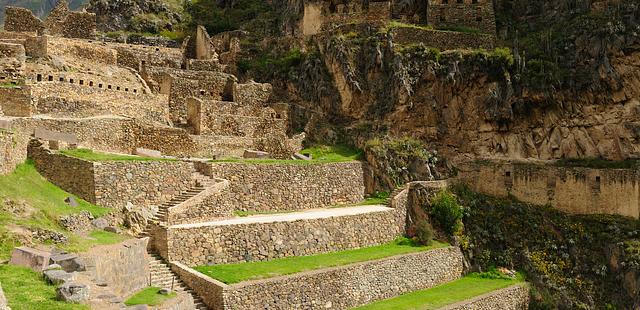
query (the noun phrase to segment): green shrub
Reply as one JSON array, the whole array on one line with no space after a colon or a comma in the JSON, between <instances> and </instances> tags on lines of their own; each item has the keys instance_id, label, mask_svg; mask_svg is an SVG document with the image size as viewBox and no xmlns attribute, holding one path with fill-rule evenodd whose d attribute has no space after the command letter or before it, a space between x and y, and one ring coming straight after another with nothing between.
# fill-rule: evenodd
<instances>
[{"instance_id":1,"label":"green shrub","mask_svg":"<svg viewBox=\"0 0 640 310\"><path fill-rule=\"evenodd\" d=\"M431 214L441 228L442 229L449 234L454 235L458 234L462 229L462 218L464 213L462 207L458 202L456 196L447 190L442 190L436 194L431 201L432 206L431 210Z\"/></svg>"},{"instance_id":2,"label":"green shrub","mask_svg":"<svg viewBox=\"0 0 640 310\"><path fill-rule=\"evenodd\" d=\"M433 243L434 235L433 227L431 225L427 220L421 220L417 222L416 227L416 234L415 239L419 244L427 246L431 245Z\"/></svg>"}]
</instances>

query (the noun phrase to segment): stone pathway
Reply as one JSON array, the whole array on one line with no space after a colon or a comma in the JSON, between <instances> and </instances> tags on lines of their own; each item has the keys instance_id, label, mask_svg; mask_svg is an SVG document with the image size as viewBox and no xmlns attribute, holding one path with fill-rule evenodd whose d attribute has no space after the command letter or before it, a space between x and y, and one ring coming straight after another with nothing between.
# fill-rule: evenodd
<instances>
[{"instance_id":1,"label":"stone pathway","mask_svg":"<svg viewBox=\"0 0 640 310\"><path fill-rule=\"evenodd\" d=\"M173 291L180 292L186 292L192 295L193 299L194 299L195 309L200 310L207 310L208 308L197 294L192 289L188 288L172 270L168 264L157 254L149 252L151 259L149 263L149 267L151 275L150 278L151 286L155 287L172 289Z\"/></svg>"},{"instance_id":2,"label":"stone pathway","mask_svg":"<svg viewBox=\"0 0 640 310\"><path fill-rule=\"evenodd\" d=\"M168 214L170 208L178 205L194 197L215 183L215 180L207 176L197 172L193 173L193 177L196 181L196 185L191 188L159 206L159 210L158 211L151 220L151 222L155 222L166 223ZM150 225L147 225L147 228L137 237L141 237L140 238L149 236Z\"/></svg>"},{"instance_id":3,"label":"stone pathway","mask_svg":"<svg viewBox=\"0 0 640 310\"><path fill-rule=\"evenodd\" d=\"M209 222L190 224L183 224L170 226L170 228L192 228L212 226L218 226L261 223L284 222L291 222L299 220L305 220L347 216L378 212L391 212L395 209L382 205L370 205L366 206L361 206L334 208L308 210L297 212L274 214L268 214L248 216Z\"/></svg>"}]
</instances>

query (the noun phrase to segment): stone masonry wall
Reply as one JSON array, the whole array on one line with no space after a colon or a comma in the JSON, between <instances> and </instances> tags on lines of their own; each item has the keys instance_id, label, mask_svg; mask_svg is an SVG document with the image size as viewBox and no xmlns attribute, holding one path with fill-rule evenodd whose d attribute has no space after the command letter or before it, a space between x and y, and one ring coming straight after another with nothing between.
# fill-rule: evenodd
<instances>
[{"instance_id":1,"label":"stone masonry wall","mask_svg":"<svg viewBox=\"0 0 640 310\"><path fill-rule=\"evenodd\" d=\"M0 110L2 110L5 116L26 117L30 117L33 112L32 91L30 86L21 86L19 87L0 87Z\"/></svg>"},{"instance_id":2,"label":"stone masonry wall","mask_svg":"<svg viewBox=\"0 0 640 310\"><path fill-rule=\"evenodd\" d=\"M530 298L530 287L526 284L518 284L506 288L488 293L462 302L447 306L442 308L442 310L524 310L528 309Z\"/></svg>"},{"instance_id":3,"label":"stone masonry wall","mask_svg":"<svg viewBox=\"0 0 640 310\"><path fill-rule=\"evenodd\" d=\"M106 283L119 296L129 296L138 291L148 286L150 272L148 266L149 257L147 253L147 248L148 238L142 239L132 239L116 245L99 246L92 249L88 252L81 255L87 266L87 272L96 283Z\"/></svg>"},{"instance_id":4,"label":"stone masonry wall","mask_svg":"<svg viewBox=\"0 0 640 310\"><path fill-rule=\"evenodd\" d=\"M156 205L167 201L195 185L192 175L195 171L191 163L175 161L128 161L124 162L93 162L93 169L95 173L95 200L97 205L114 208L120 208L126 206L127 202L140 206Z\"/></svg>"},{"instance_id":5,"label":"stone masonry wall","mask_svg":"<svg viewBox=\"0 0 640 310\"><path fill-rule=\"evenodd\" d=\"M26 160L27 156L26 152L27 148L27 141L23 136L11 130L0 129L0 175L9 174L14 171L15 167Z\"/></svg>"},{"instance_id":6,"label":"stone masonry wall","mask_svg":"<svg viewBox=\"0 0 640 310\"><path fill-rule=\"evenodd\" d=\"M168 261L177 261L191 266L211 264L266 260L285 257L310 255L377 245L392 241L404 233L406 210L398 208L389 210L353 215L286 222L255 223L218 226L202 225L169 226L167 234L168 254Z\"/></svg>"},{"instance_id":7,"label":"stone masonry wall","mask_svg":"<svg viewBox=\"0 0 640 310\"><path fill-rule=\"evenodd\" d=\"M491 49L495 48L495 36L484 34L469 33L448 31L426 30L410 27L401 27L393 30L393 39L395 43L410 45L411 44L422 43L428 47L433 47L442 51L456 49Z\"/></svg>"},{"instance_id":8,"label":"stone masonry wall","mask_svg":"<svg viewBox=\"0 0 640 310\"><path fill-rule=\"evenodd\" d=\"M93 203L97 203L95 188L95 184L94 167L92 162L75 158L60 154L57 154L42 145L43 141L33 140L29 144L28 153L28 157L34 161L36 168L41 175L48 180L64 190L73 194L89 202Z\"/></svg>"},{"instance_id":9,"label":"stone masonry wall","mask_svg":"<svg viewBox=\"0 0 640 310\"><path fill-rule=\"evenodd\" d=\"M270 211L297 210L326 207L341 204L350 204L360 202L364 197L364 187L363 164L359 162L346 162L344 163L314 164L255 164L233 163L213 163L203 168L204 173L211 176L229 180L231 183L229 195L225 203L230 204L235 210L250 211Z\"/></svg>"},{"instance_id":10,"label":"stone masonry wall","mask_svg":"<svg viewBox=\"0 0 640 310\"><path fill-rule=\"evenodd\" d=\"M262 137L269 134L270 131L264 132L262 128L270 128L271 130L286 133L287 127L287 121L278 113L274 109L267 107L244 106L236 103L217 101L204 101L193 98L189 98L186 103L187 105L187 122L194 134L231 136L252 137Z\"/></svg>"},{"instance_id":11,"label":"stone masonry wall","mask_svg":"<svg viewBox=\"0 0 640 310\"><path fill-rule=\"evenodd\" d=\"M510 162L491 162L483 161L459 166L459 180L469 185L476 191L486 194L501 197L512 195L522 201L539 205L544 205L548 204L564 212L575 214L614 214L638 218L640 217L640 172L634 169L597 169L548 166L537 164Z\"/></svg>"},{"instance_id":12,"label":"stone masonry wall","mask_svg":"<svg viewBox=\"0 0 640 310\"><path fill-rule=\"evenodd\" d=\"M36 32L40 33L44 31L44 27L43 22L36 17L30 10L24 8L7 6L5 9L5 19L4 30L12 32Z\"/></svg>"},{"instance_id":13,"label":"stone masonry wall","mask_svg":"<svg viewBox=\"0 0 640 310\"><path fill-rule=\"evenodd\" d=\"M446 27L466 27L480 30L487 33L496 34L496 20L493 5L493 1L489 0L450 0L446 1L440 0L429 0L427 17L429 24L437 28Z\"/></svg>"},{"instance_id":14,"label":"stone masonry wall","mask_svg":"<svg viewBox=\"0 0 640 310\"><path fill-rule=\"evenodd\" d=\"M69 38L91 39L95 39L97 25L96 24L96 16L94 13L82 12L69 12L64 21L62 32L64 37Z\"/></svg>"},{"instance_id":15,"label":"stone masonry wall","mask_svg":"<svg viewBox=\"0 0 640 310\"><path fill-rule=\"evenodd\" d=\"M397 296L409 292L432 287L460 278L463 271L463 255L457 247L439 249L319 270L262 280L250 281L229 285L216 281L189 269L185 265L174 264L173 269L180 269L179 274L185 282L192 285L200 295L208 296L204 301L214 309L346 309Z\"/></svg>"},{"instance_id":16,"label":"stone masonry wall","mask_svg":"<svg viewBox=\"0 0 640 310\"><path fill-rule=\"evenodd\" d=\"M173 207L168 210L167 223L171 225L192 223L203 222L226 217L233 216L233 210L230 205L225 203L225 199L228 197L226 194L231 183L226 180L217 180L216 184L206 189L201 193L190 199L178 205Z\"/></svg>"},{"instance_id":17,"label":"stone masonry wall","mask_svg":"<svg viewBox=\"0 0 640 310\"><path fill-rule=\"evenodd\" d=\"M26 52L23 44L8 42L0 42L0 83L4 84L8 83L23 84L25 78L24 73L26 66Z\"/></svg>"}]
</instances>

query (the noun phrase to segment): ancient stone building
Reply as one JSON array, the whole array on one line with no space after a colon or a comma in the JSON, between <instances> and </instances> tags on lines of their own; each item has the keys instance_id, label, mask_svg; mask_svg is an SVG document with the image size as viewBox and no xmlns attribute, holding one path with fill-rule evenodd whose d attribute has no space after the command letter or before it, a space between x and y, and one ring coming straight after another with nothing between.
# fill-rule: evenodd
<instances>
[{"instance_id":1,"label":"ancient stone building","mask_svg":"<svg viewBox=\"0 0 640 310\"><path fill-rule=\"evenodd\" d=\"M327 26L366 21L372 22L379 21L388 21L391 17L391 1L344 1L339 0L335 1L329 1L307 2L304 6L304 16L300 25L301 31L303 35L311 35L319 33Z\"/></svg>"},{"instance_id":2,"label":"ancient stone building","mask_svg":"<svg viewBox=\"0 0 640 310\"><path fill-rule=\"evenodd\" d=\"M495 15L492 1L488 0L429 0L427 11L427 16L428 24L437 28L457 28L461 27L477 29L489 33L495 33L496 29L495 20Z\"/></svg>"}]
</instances>

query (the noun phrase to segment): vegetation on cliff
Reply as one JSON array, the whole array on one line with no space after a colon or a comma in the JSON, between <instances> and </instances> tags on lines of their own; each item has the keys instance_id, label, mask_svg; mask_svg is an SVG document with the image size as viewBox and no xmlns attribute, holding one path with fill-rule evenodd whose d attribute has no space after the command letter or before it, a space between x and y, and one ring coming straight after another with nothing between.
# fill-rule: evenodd
<instances>
[{"instance_id":1,"label":"vegetation on cliff","mask_svg":"<svg viewBox=\"0 0 640 310\"><path fill-rule=\"evenodd\" d=\"M468 242L462 243L465 254L474 267L480 270L486 270L494 266L504 266L525 271L528 279L535 286L531 309L604 309L608 308L631 309L640 305L640 298L634 288L640 280L638 240L640 233L640 222L634 219L612 216L571 216L547 207L535 206L512 200L498 199L474 193L463 187L459 187L455 189L459 200L466 208L467 212L464 217L465 236Z\"/></svg>"}]
</instances>

